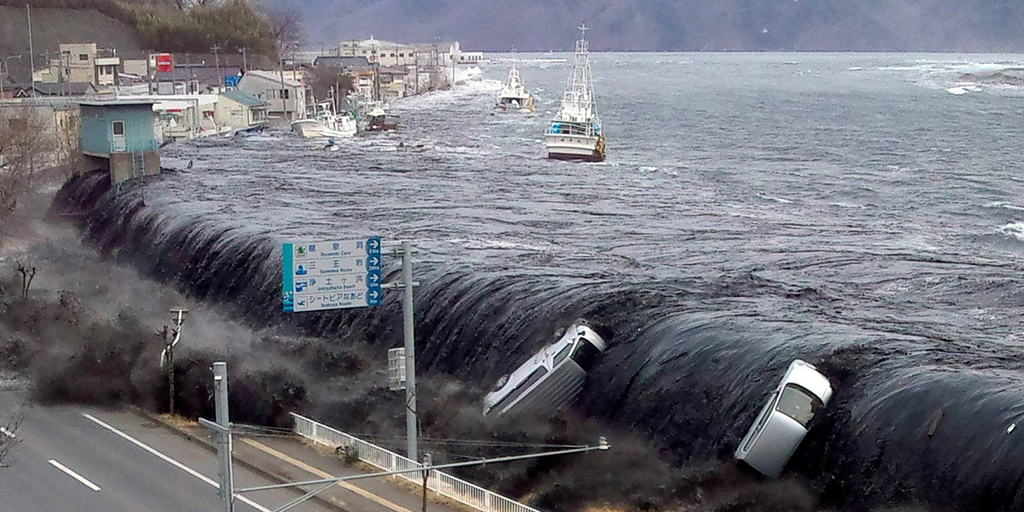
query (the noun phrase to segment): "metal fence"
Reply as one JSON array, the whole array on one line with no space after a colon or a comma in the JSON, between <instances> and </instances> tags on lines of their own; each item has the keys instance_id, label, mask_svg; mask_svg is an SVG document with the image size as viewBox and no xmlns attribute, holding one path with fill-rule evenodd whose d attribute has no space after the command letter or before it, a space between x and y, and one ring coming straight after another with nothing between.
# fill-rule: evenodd
<instances>
[{"instance_id":1,"label":"metal fence","mask_svg":"<svg viewBox=\"0 0 1024 512\"><path fill-rule=\"evenodd\" d=\"M386 471L415 468L421 465L400 455L294 413L292 413L295 423L294 431L299 435L320 444L335 448L344 447L355 452L361 461ZM427 487L438 494L454 500L483 512L541 512L535 509L440 471L432 470L428 479ZM420 473L412 472L398 475L394 477L403 478L418 485L423 485Z\"/></svg>"}]
</instances>

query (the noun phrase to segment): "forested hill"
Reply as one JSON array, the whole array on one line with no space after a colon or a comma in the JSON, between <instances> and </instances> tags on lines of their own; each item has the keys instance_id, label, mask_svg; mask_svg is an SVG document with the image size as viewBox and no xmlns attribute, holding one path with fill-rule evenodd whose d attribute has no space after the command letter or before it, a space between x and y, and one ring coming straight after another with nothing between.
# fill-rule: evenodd
<instances>
[{"instance_id":1,"label":"forested hill","mask_svg":"<svg viewBox=\"0 0 1024 512\"><path fill-rule=\"evenodd\" d=\"M291 7L302 12L312 42L328 42L372 35L380 39L429 41L438 36L457 39L467 48L506 52L513 45L526 51L571 50L575 27L584 21L591 27L592 48L600 50L819 50L842 51L1024 51L1024 0L541 0L516 0L483 3L477 0L263 0L270 5Z\"/></svg>"},{"instance_id":2,"label":"forested hill","mask_svg":"<svg viewBox=\"0 0 1024 512\"><path fill-rule=\"evenodd\" d=\"M59 43L94 42L101 47L110 47L130 53L140 50L166 51L180 53L207 53L215 44L230 52L245 46L251 56L275 56L277 49L273 20L255 0L208 0L204 2L168 0L0 0L0 55L28 54L28 32L26 20L26 3L32 7L34 49L37 57L57 51ZM12 61L12 70L17 71L26 64Z\"/></svg>"}]
</instances>

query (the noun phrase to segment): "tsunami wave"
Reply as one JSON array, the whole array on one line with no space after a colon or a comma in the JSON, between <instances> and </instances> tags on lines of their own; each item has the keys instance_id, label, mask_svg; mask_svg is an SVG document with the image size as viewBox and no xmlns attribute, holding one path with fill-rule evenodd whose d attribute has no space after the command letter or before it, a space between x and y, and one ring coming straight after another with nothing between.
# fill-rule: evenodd
<instances>
[{"instance_id":1,"label":"tsunami wave","mask_svg":"<svg viewBox=\"0 0 1024 512\"><path fill-rule=\"evenodd\" d=\"M649 437L675 465L706 459L728 460L785 367L796 357L815 364L832 380L837 393L788 467L805 478L832 503L853 508L914 501L964 510L1018 510L1024 507L1024 431L1013 427L1024 422L1024 364L1016 351L938 330L923 331L895 316L883 327L869 314L838 322L845 298L826 287L795 286L776 282L751 272L703 279L624 279L622 274L578 268L561 272L494 267L476 269L454 262L443 264L429 259L417 264L417 373L448 376L485 391L515 361L522 361L575 318L586 318L610 338L610 349L591 374L575 412ZM272 232L209 220L199 204L186 209L149 207L139 186L114 197L105 172L72 177L57 194L53 209L75 217L89 241L104 253L157 279L176 283L196 298L224 304L240 317L256 324L291 323L313 334L340 340L361 340L383 349L400 344L400 298L388 295L381 307L289 317L280 312L280 242ZM759 309L782 300L796 308L766 318ZM806 265L853 265L835 258L830 261L806 261ZM1005 293L991 282L992 293ZM900 284L891 293L906 293ZM394 265L384 271L394 278Z\"/></svg>"}]
</instances>

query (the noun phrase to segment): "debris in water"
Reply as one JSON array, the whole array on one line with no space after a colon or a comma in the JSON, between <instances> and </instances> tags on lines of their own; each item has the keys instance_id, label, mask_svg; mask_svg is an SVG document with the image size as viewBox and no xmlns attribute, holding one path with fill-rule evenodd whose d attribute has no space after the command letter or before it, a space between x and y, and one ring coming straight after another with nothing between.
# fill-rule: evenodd
<instances>
[{"instance_id":1,"label":"debris in water","mask_svg":"<svg viewBox=\"0 0 1024 512\"><path fill-rule=\"evenodd\" d=\"M1012 433L1015 429L1016 425L1015 423L1012 423L1007 427L1006 432L1008 434Z\"/></svg>"}]
</instances>

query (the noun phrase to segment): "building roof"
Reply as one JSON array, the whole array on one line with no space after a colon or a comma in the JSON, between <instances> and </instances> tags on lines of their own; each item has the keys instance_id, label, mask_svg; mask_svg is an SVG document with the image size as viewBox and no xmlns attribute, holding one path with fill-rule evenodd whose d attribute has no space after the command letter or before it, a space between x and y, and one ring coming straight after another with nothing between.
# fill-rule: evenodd
<instances>
[{"instance_id":1,"label":"building roof","mask_svg":"<svg viewBox=\"0 0 1024 512\"><path fill-rule=\"evenodd\" d=\"M242 80L250 76L278 83L281 83L282 79L280 73L275 71L251 70L244 74ZM288 77L291 72L285 74L283 81L286 86L293 87L304 87L303 83Z\"/></svg>"},{"instance_id":2,"label":"building roof","mask_svg":"<svg viewBox=\"0 0 1024 512\"><path fill-rule=\"evenodd\" d=\"M140 106L145 105L150 106L156 103L156 101L149 99L127 98L121 99L97 100L82 100L78 102L80 105L87 106L105 107L128 106Z\"/></svg>"},{"instance_id":3,"label":"building roof","mask_svg":"<svg viewBox=\"0 0 1024 512\"><path fill-rule=\"evenodd\" d=\"M82 96L96 92L97 90L91 83L82 82L49 83L39 82L34 83L34 90L38 95L47 96ZM15 91L29 91L33 89L33 84L29 83L17 83L6 87Z\"/></svg>"},{"instance_id":4,"label":"building roof","mask_svg":"<svg viewBox=\"0 0 1024 512\"><path fill-rule=\"evenodd\" d=\"M238 75L241 71L241 67L227 66L221 65L219 76L217 68L210 66L203 66L181 67L175 66L173 70L169 72L156 72L156 78L160 81L181 81L196 80L203 85L212 85L220 83L221 77Z\"/></svg>"},{"instance_id":5,"label":"building roof","mask_svg":"<svg viewBox=\"0 0 1024 512\"><path fill-rule=\"evenodd\" d=\"M244 106L252 108L252 107L269 106L268 102L241 91L235 90L229 90L221 93L224 96Z\"/></svg>"},{"instance_id":6,"label":"building roof","mask_svg":"<svg viewBox=\"0 0 1024 512\"><path fill-rule=\"evenodd\" d=\"M373 67L366 56L319 56L314 61L314 67L335 67L343 69L368 69Z\"/></svg>"},{"instance_id":7,"label":"building roof","mask_svg":"<svg viewBox=\"0 0 1024 512\"><path fill-rule=\"evenodd\" d=\"M374 48L385 47L392 47L409 46L406 44L375 39L372 35L367 39L358 41L352 40L346 40L341 42L341 45L345 47Z\"/></svg>"}]
</instances>

